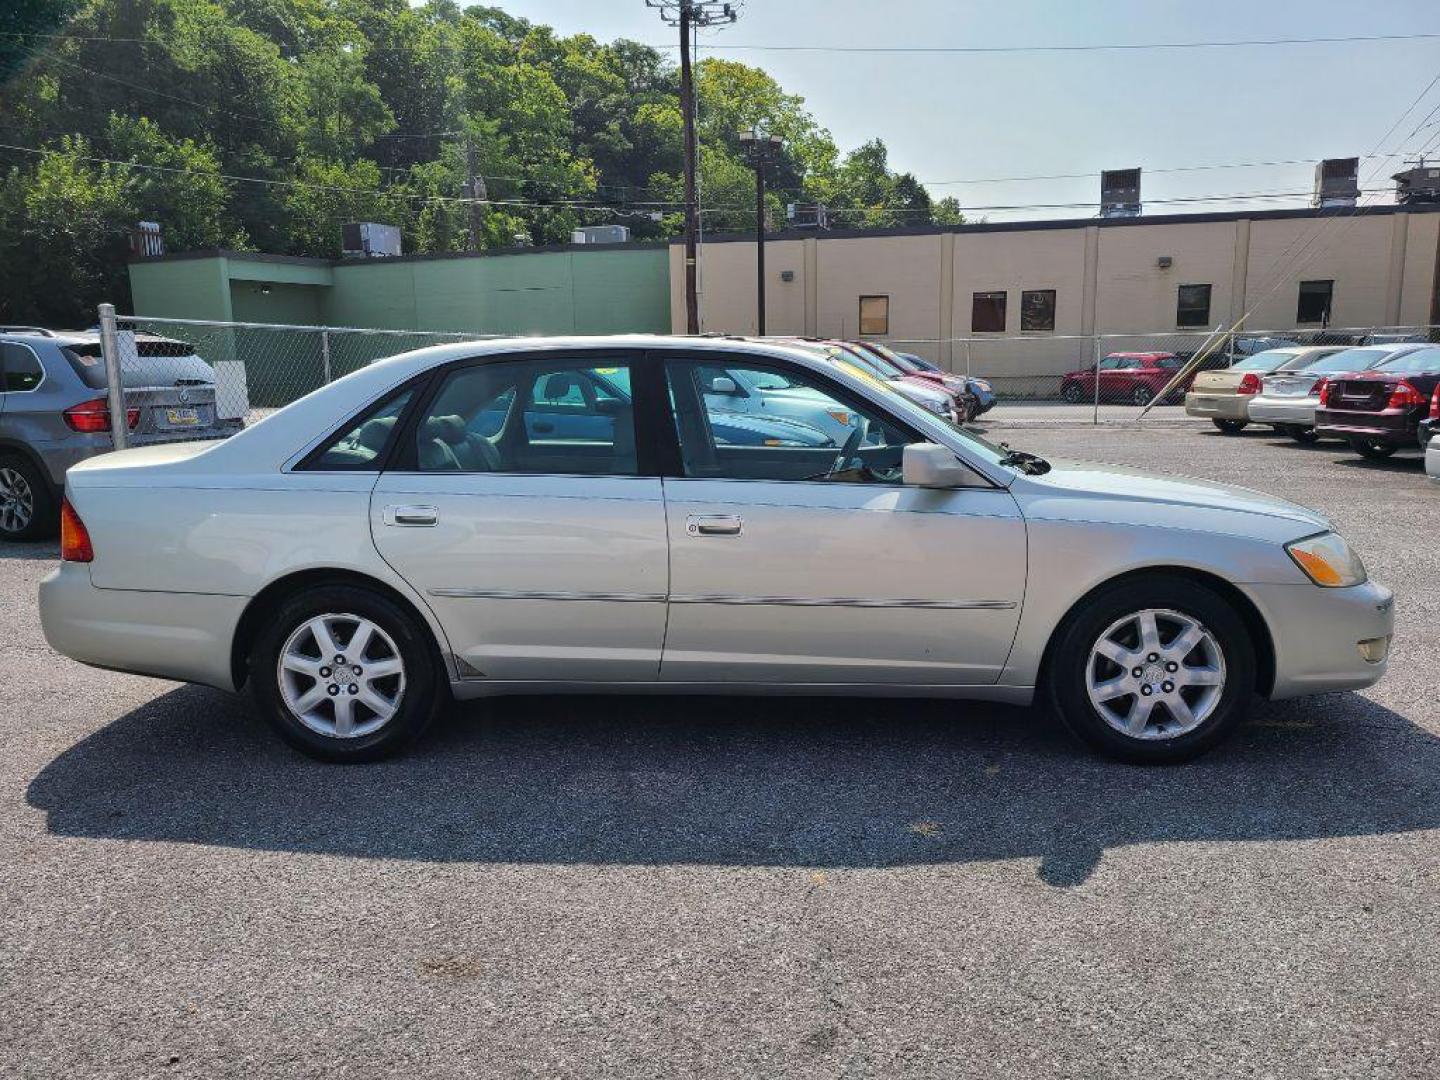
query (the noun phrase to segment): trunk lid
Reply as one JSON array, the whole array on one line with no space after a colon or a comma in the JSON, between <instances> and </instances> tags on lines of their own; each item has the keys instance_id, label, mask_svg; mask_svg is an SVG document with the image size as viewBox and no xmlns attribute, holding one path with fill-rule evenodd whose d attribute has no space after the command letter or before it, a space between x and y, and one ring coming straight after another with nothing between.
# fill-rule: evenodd
<instances>
[{"instance_id":1,"label":"trunk lid","mask_svg":"<svg viewBox=\"0 0 1440 1080\"><path fill-rule=\"evenodd\" d=\"M1331 380L1326 406L1332 411L1339 410L1367 412L1379 412L1385 409L1393 391L1400 381L1399 377L1386 378L1360 375Z\"/></svg>"},{"instance_id":2,"label":"trunk lid","mask_svg":"<svg viewBox=\"0 0 1440 1080\"><path fill-rule=\"evenodd\" d=\"M1307 374L1302 371L1293 373L1282 373L1265 376L1262 381L1264 395L1278 397L1303 397L1310 396L1318 385L1322 377Z\"/></svg>"}]
</instances>

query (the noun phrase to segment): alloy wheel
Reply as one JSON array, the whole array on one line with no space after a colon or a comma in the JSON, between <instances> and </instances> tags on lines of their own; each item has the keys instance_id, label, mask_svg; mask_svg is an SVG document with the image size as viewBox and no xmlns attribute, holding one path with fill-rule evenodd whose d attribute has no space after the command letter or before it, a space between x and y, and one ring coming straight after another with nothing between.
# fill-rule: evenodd
<instances>
[{"instance_id":1,"label":"alloy wheel","mask_svg":"<svg viewBox=\"0 0 1440 1080\"><path fill-rule=\"evenodd\" d=\"M1094 642L1086 666L1086 687L1090 703L1106 724L1130 738L1151 740L1171 740L1196 729L1212 715L1220 703L1226 680L1225 658L1215 635L1196 618L1171 609L1144 609L1118 619Z\"/></svg>"},{"instance_id":2,"label":"alloy wheel","mask_svg":"<svg viewBox=\"0 0 1440 1080\"><path fill-rule=\"evenodd\" d=\"M0 532L19 533L30 525L34 512L34 494L26 478L16 469L9 467L0 467Z\"/></svg>"},{"instance_id":3,"label":"alloy wheel","mask_svg":"<svg viewBox=\"0 0 1440 1080\"><path fill-rule=\"evenodd\" d=\"M354 614L323 614L308 619L293 631L280 651L276 672L282 697L288 710L310 730L328 737L346 739L363 737L380 729L396 715L404 695L406 683L404 662L394 641L387 632L372 620Z\"/></svg>"}]
</instances>

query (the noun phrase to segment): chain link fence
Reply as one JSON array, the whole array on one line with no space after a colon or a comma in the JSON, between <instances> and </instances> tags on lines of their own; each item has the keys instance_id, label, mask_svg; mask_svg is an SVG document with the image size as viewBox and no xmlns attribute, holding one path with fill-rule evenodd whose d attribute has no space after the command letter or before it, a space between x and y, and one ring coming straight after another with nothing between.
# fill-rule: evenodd
<instances>
[{"instance_id":1,"label":"chain link fence","mask_svg":"<svg viewBox=\"0 0 1440 1080\"><path fill-rule=\"evenodd\" d=\"M123 431L113 424L117 445L226 436L334 380L385 357L431 345L484 339L495 335L187 320L113 315L109 305L102 305L101 332L93 348L82 348L87 378L98 391L114 385L107 377L111 353L121 378L110 394L110 412L127 416ZM984 336L936 340L882 339L886 345L950 372L980 380L1001 410L989 418L1046 421L1135 421L1146 408L1150 417L1182 417L1185 390L1200 371L1224 368L1266 349L1311 344L1347 345L1440 340L1440 326L1386 327L1239 332L1199 330L1143 334Z\"/></svg>"},{"instance_id":2,"label":"chain link fence","mask_svg":"<svg viewBox=\"0 0 1440 1080\"><path fill-rule=\"evenodd\" d=\"M1015 407L1014 414L1059 419L1134 420L1147 407L1149 416L1183 416L1184 394L1197 375L1205 371L1223 369L1265 350L1303 345L1349 346L1406 342L1440 342L1440 326L1385 326L1371 327L1259 331L1200 330L1132 334L987 336L947 339L883 339L891 349L916 356L947 371L983 381L999 402Z\"/></svg>"},{"instance_id":3,"label":"chain link fence","mask_svg":"<svg viewBox=\"0 0 1440 1080\"><path fill-rule=\"evenodd\" d=\"M491 335L187 320L129 316L110 318L102 304L100 335L91 357L84 357L97 389L111 385L106 373L110 351L121 376L119 397L111 392L111 414L126 413L124 434L113 424L117 445L227 436L338 378L388 356L433 345L480 339Z\"/></svg>"}]
</instances>

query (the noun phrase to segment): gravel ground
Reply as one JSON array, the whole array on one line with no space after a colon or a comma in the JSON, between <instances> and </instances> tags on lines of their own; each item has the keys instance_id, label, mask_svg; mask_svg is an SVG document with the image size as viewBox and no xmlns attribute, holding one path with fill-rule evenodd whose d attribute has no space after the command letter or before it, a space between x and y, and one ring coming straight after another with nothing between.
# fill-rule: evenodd
<instances>
[{"instance_id":1,"label":"gravel ground","mask_svg":"<svg viewBox=\"0 0 1440 1080\"><path fill-rule=\"evenodd\" d=\"M289 753L230 696L81 667L51 654L38 631L34 588L55 557L48 546L0 550L0 972L0 1075L25 1077L620 1076L1422 1077L1440 1075L1440 710L1434 688L1440 649L1440 494L1411 459L1376 468L1331 448L1301 449L1262 434L1227 439L1195 425L1089 429L991 425L991 433L1042 453L1131 463L1272 490L1325 510L1364 553L1374 576L1397 588L1398 634L1391 674L1374 691L1257 707L1252 722L1223 750L1187 767L1144 771L1095 760L1029 710L881 701L525 699L454 714L407 759L367 768L322 767Z\"/></svg>"}]
</instances>

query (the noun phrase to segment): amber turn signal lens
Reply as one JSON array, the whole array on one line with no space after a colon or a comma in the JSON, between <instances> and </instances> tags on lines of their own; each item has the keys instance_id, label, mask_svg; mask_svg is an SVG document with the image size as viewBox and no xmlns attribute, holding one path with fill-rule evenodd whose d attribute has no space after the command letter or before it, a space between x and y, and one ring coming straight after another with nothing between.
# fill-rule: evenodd
<instances>
[{"instance_id":1,"label":"amber turn signal lens","mask_svg":"<svg viewBox=\"0 0 1440 1080\"><path fill-rule=\"evenodd\" d=\"M93 561L94 553L88 531L68 499L62 499L60 517L61 533L61 558L65 561L89 563Z\"/></svg>"}]
</instances>

